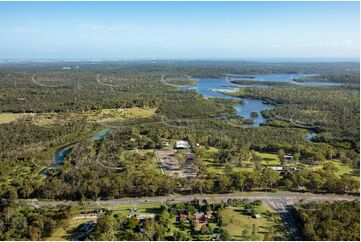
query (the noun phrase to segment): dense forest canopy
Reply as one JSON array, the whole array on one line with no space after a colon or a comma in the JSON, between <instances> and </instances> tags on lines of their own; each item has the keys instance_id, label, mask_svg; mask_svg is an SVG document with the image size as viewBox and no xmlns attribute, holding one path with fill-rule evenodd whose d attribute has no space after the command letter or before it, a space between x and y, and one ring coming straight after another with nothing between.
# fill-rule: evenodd
<instances>
[{"instance_id":1,"label":"dense forest canopy","mask_svg":"<svg viewBox=\"0 0 361 242\"><path fill-rule=\"evenodd\" d=\"M307 203L297 206L296 212L301 228L302 234L305 240L310 240L315 241L319 240L332 241L360 241L360 222L359 218L360 214L360 205L359 201L354 201L352 202L317 203Z\"/></svg>"},{"instance_id":2,"label":"dense forest canopy","mask_svg":"<svg viewBox=\"0 0 361 242\"><path fill-rule=\"evenodd\" d=\"M181 80L170 85L161 81L164 75L174 78L199 77L223 77L227 74L311 73L325 81L359 84L359 63L268 63L233 61L165 61L69 62L4 62L0 64L0 109L1 113L0 132L0 184L1 196L14 188L21 198L36 197L48 198L93 199L97 197L114 197L168 194L174 192L206 192L210 193L281 188L286 189L305 189L313 191L354 192L358 190L357 179L359 167L359 90L354 86L346 85L331 87L300 87L242 88L234 95L261 99L274 105L273 109L261 113L268 121L258 128L247 126L245 120L236 116L233 107L237 100L205 99L194 90L178 91L175 86L182 85ZM193 162L200 169L195 179L168 178L154 168L155 151L164 147L166 142L173 142L178 139L184 139L191 143L195 158ZM295 155L299 171L279 174L266 165L257 152L275 154L281 151ZM42 175L54 158L54 154L59 148L70 144L74 144L63 165L51 170L47 179ZM114 129L111 135L97 141L89 141L88 138L104 128ZM317 134L311 142L305 140L307 132L301 125L309 127ZM128 154L138 150L150 153ZM214 172L210 166L219 168L220 172ZM337 166L332 168L327 165L329 161ZM232 121L241 125L230 125ZM128 117L124 112L132 113Z\"/></svg>"},{"instance_id":3,"label":"dense forest canopy","mask_svg":"<svg viewBox=\"0 0 361 242\"><path fill-rule=\"evenodd\" d=\"M71 61L0 63L0 240L45 240L57 231L77 223L72 220L88 200L92 200L180 194L215 194L260 191L303 191L354 195L359 193L359 134L360 126L359 63L268 63L233 61L123 61L103 62ZM266 239L284 239L290 235L276 215L263 207L261 201L232 200L225 203L213 203L194 201L186 203L159 205L154 218L141 222L136 218L106 210L97 213L97 222L85 222L74 229L78 236L67 239L108 240L189 240L232 239L227 224L232 223L234 214L252 219L260 210L264 220L278 226L282 233L272 228L262 235ZM336 82L341 85L312 87L284 84L270 85L266 88L238 87L237 92L225 94L243 98L255 98L272 105L273 109L250 113L250 118L237 116L234 107L246 103L241 99L205 98L194 90L177 90L179 86L192 85L198 77L223 78L229 73L247 75L278 73L319 74L298 80L303 82L318 81ZM299 203L293 211L304 240L359 240L359 202L336 202L332 203ZM181 213L194 214L198 212L213 212L211 224L197 229L195 223L171 225ZM177 161L178 171L192 170L192 177L168 176L160 160L161 152L170 153L167 159ZM27 204L29 198L41 199L74 200L79 206L38 207ZM259 227L253 224L252 231L230 231L249 239L257 239ZM189 149L175 149L174 145L179 139L191 145ZM267 120L258 127L249 126L260 115ZM84 228L90 228L90 233L82 233ZM235 83L229 82L229 87L234 87Z\"/></svg>"}]
</instances>

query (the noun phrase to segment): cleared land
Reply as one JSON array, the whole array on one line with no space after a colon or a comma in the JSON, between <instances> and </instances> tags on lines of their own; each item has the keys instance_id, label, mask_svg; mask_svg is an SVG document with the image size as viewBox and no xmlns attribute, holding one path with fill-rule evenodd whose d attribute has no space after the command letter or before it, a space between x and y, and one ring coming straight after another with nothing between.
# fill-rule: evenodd
<instances>
[{"instance_id":1,"label":"cleared land","mask_svg":"<svg viewBox=\"0 0 361 242\"><path fill-rule=\"evenodd\" d=\"M31 113L32 114L24 113L19 114L17 113L0 113L0 124L13 122L23 118L27 121L35 124L41 126L46 126L58 124L63 124L67 122L81 121L103 123L109 123L121 121L128 119L147 118L153 116L155 113L156 109L152 108L144 108L132 107L134 108L116 109L104 109L97 111L90 111L78 113L68 112L70 113L57 113L53 112L49 113L37 113L39 114Z\"/></svg>"},{"instance_id":2,"label":"cleared land","mask_svg":"<svg viewBox=\"0 0 361 242\"><path fill-rule=\"evenodd\" d=\"M10 123L17 120L18 119L23 116L23 114L11 113L0 113L0 124Z\"/></svg>"},{"instance_id":3,"label":"cleared land","mask_svg":"<svg viewBox=\"0 0 361 242\"><path fill-rule=\"evenodd\" d=\"M188 150L178 150L171 148L164 148L156 151L156 156L158 160L160 166L165 175L169 176L187 178L192 177L196 177L198 170L196 166L192 161L192 153Z\"/></svg>"},{"instance_id":4,"label":"cleared land","mask_svg":"<svg viewBox=\"0 0 361 242\"><path fill-rule=\"evenodd\" d=\"M72 240L73 235L74 236L73 232L78 226L87 222L96 222L96 219L87 218L83 218L85 219L70 220L69 224L65 228L60 227L54 231L54 233L49 237L44 240L48 241L67 241Z\"/></svg>"},{"instance_id":5,"label":"cleared land","mask_svg":"<svg viewBox=\"0 0 361 242\"><path fill-rule=\"evenodd\" d=\"M324 161L321 165L315 166L314 167L315 170L320 169L322 169L327 163L332 164L335 168L336 169L335 173L340 177L343 175L354 175L354 176L359 178L359 175L354 173L355 171L355 169L353 169L350 167L344 164L339 160L326 160L328 161Z\"/></svg>"},{"instance_id":6,"label":"cleared land","mask_svg":"<svg viewBox=\"0 0 361 242\"><path fill-rule=\"evenodd\" d=\"M264 205L253 208L255 212L261 216L261 218L254 218L250 215L248 211L244 206L236 207L230 207L225 209L221 211L221 215L224 222L225 228L231 233L232 239L237 240L264 240L267 233L271 234L275 238L281 239L287 238L286 235L287 230L282 223L280 217L276 215L272 209Z\"/></svg>"}]
</instances>

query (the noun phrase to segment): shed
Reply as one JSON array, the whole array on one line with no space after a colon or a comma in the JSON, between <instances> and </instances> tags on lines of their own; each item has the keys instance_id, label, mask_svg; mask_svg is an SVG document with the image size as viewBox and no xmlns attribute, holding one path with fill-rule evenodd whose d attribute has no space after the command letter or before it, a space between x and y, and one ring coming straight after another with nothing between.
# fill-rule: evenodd
<instances>
[{"instance_id":1,"label":"shed","mask_svg":"<svg viewBox=\"0 0 361 242\"><path fill-rule=\"evenodd\" d=\"M283 167L281 166L273 166L272 169L278 171L283 171Z\"/></svg>"},{"instance_id":2,"label":"shed","mask_svg":"<svg viewBox=\"0 0 361 242\"><path fill-rule=\"evenodd\" d=\"M190 148L190 146L188 142L184 140L178 140L180 141L176 141L176 143L175 148L180 149L186 149Z\"/></svg>"}]
</instances>

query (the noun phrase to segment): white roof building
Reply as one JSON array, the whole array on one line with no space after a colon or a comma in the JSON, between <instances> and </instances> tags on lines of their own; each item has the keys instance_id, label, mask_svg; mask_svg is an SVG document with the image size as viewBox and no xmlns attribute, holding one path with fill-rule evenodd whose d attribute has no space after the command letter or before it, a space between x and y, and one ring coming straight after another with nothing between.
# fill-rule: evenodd
<instances>
[{"instance_id":1,"label":"white roof building","mask_svg":"<svg viewBox=\"0 0 361 242\"><path fill-rule=\"evenodd\" d=\"M174 146L178 149L186 149L190 148L190 146L188 142L183 140L178 140L180 141L176 141L176 146Z\"/></svg>"},{"instance_id":2,"label":"white roof building","mask_svg":"<svg viewBox=\"0 0 361 242\"><path fill-rule=\"evenodd\" d=\"M278 171L283 171L283 167L281 166L273 166L272 169Z\"/></svg>"}]
</instances>

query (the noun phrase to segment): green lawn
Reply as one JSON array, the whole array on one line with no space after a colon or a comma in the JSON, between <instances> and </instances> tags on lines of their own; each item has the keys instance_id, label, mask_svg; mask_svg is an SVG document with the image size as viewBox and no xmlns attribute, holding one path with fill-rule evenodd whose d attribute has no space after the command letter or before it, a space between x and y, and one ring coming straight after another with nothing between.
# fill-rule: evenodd
<instances>
[{"instance_id":1,"label":"green lawn","mask_svg":"<svg viewBox=\"0 0 361 242\"><path fill-rule=\"evenodd\" d=\"M221 211L221 215L224 223L225 228L228 230L231 235L233 240L251 240L253 225L255 225L256 229L256 240L264 240L265 234L269 232L272 236L274 238L287 240L287 231L280 218L267 206L262 205L254 209L260 214L261 218L257 219L245 213L244 207L228 207Z\"/></svg>"},{"instance_id":2,"label":"green lawn","mask_svg":"<svg viewBox=\"0 0 361 242\"><path fill-rule=\"evenodd\" d=\"M220 174L224 172L225 164L222 164L214 162L214 156L218 151L218 149L214 147L203 147L199 148L201 156L201 160L203 161L206 166L209 173ZM260 156L262 160L260 162L261 165L270 166L276 166L281 165L281 164L276 154L267 153L255 152L258 156ZM250 161L248 162L243 162L243 164L247 166L245 167L234 167L233 170L236 171L242 171L240 170L246 171L244 170L250 171L254 170L254 165L255 164Z\"/></svg>"},{"instance_id":3,"label":"green lawn","mask_svg":"<svg viewBox=\"0 0 361 242\"><path fill-rule=\"evenodd\" d=\"M205 147L203 146L198 148L199 154L203 163L205 164L209 173L214 173L219 174L223 172L224 166L224 165L214 162L214 156L218 151L218 149L214 147Z\"/></svg>"},{"instance_id":4,"label":"green lawn","mask_svg":"<svg viewBox=\"0 0 361 242\"><path fill-rule=\"evenodd\" d=\"M171 220L169 228L170 229L166 234L166 236L173 236L174 232L179 231L186 232L184 233L190 234L193 240L210 241L216 237L216 235L214 234L207 234L201 235L203 234L191 235L191 229L191 228L189 223L185 223L185 228L181 228L179 223L176 220L176 216L175 216L171 218ZM216 223L209 223L208 225L214 230L216 230L218 227Z\"/></svg>"},{"instance_id":5,"label":"green lawn","mask_svg":"<svg viewBox=\"0 0 361 242\"><path fill-rule=\"evenodd\" d=\"M314 169L322 169L324 164L329 163L333 164L336 167L337 171L335 172L336 174L337 175L341 177L341 176L345 174L350 175L352 175L352 173L354 169L344 164L339 160L326 160L328 161L324 161L321 165L315 166L314 165Z\"/></svg>"},{"instance_id":6,"label":"green lawn","mask_svg":"<svg viewBox=\"0 0 361 242\"><path fill-rule=\"evenodd\" d=\"M261 160L260 164L270 166L276 166L281 165L281 163L277 155L275 154L266 153L254 152L262 158L262 162Z\"/></svg>"},{"instance_id":7,"label":"green lawn","mask_svg":"<svg viewBox=\"0 0 361 242\"><path fill-rule=\"evenodd\" d=\"M12 113L0 113L0 124L8 123L12 122L16 120L20 117L22 116L22 114Z\"/></svg>"},{"instance_id":8,"label":"green lawn","mask_svg":"<svg viewBox=\"0 0 361 242\"><path fill-rule=\"evenodd\" d=\"M161 174L161 170L155 156L154 151L153 149L137 149L133 150L126 150L122 151L119 155L119 159L122 160L126 160L127 158L135 153L137 153L141 155L145 155L151 153L152 155L151 159L150 160L150 164L149 164L153 169Z\"/></svg>"}]
</instances>

